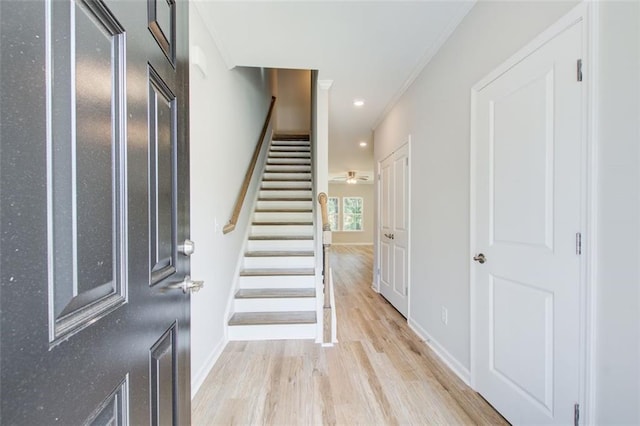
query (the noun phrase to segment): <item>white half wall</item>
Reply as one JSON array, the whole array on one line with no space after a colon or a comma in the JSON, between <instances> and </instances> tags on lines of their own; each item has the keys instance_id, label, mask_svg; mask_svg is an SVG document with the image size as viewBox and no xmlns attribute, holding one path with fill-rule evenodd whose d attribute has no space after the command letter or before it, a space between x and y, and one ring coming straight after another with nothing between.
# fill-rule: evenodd
<instances>
[{"instance_id":1,"label":"white half wall","mask_svg":"<svg viewBox=\"0 0 640 426\"><path fill-rule=\"evenodd\" d=\"M223 236L222 229L229 219L240 187L258 139L271 100L273 80L270 69L240 68L228 69L198 10L198 3L194 2L189 7L191 61L190 78L191 239L197 244L191 263L191 274L194 279L205 281L205 287L191 298L191 365L192 393L195 393L226 343L225 330L225 312L235 278L236 268L254 195L249 193L235 231Z\"/></svg>"}]
</instances>

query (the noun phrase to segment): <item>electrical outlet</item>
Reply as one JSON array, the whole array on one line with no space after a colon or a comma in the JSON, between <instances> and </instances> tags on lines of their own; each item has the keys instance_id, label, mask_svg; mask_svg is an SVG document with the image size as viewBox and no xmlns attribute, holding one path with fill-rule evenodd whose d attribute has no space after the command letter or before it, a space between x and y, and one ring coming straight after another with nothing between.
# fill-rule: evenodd
<instances>
[{"instance_id":1,"label":"electrical outlet","mask_svg":"<svg viewBox=\"0 0 640 426\"><path fill-rule=\"evenodd\" d=\"M441 309L441 318L442 322L446 325L448 324L448 310L446 307L442 306Z\"/></svg>"}]
</instances>

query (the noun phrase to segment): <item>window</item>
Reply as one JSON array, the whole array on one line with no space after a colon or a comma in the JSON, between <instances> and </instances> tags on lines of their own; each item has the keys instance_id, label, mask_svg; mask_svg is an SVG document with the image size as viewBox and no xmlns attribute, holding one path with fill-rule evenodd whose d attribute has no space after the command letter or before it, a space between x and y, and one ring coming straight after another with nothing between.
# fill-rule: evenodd
<instances>
[{"instance_id":1,"label":"window","mask_svg":"<svg viewBox=\"0 0 640 426\"><path fill-rule=\"evenodd\" d=\"M363 197L343 197L343 231L363 231Z\"/></svg>"},{"instance_id":2,"label":"window","mask_svg":"<svg viewBox=\"0 0 640 426\"><path fill-rule=\"evenodd\" d=\"M339 231L339 201L338 197L329 197L328 200L327 206L330 226L332 231Z\"/></svg>"}]
</instances>

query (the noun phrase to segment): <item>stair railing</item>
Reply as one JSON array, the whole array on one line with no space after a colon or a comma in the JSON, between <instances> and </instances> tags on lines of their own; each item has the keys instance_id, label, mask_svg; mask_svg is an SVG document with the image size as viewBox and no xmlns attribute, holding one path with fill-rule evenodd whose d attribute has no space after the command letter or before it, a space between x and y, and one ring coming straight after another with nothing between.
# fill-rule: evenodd
<instances>
[{"instance_id":1,"label":"stair railing","mask_svg":"<svg viewBox=\"0 0 640 426\"><path fill-rule=\"evenodd\" d=\"M328 197L323 191L318 196L318 200L321 210L323 237L322 235L323 253L323 294L324 298L323 305L323 343L329 344L333 343L332 305L332 293L330 266L331 227L329 222L327 205Z\"/></svg>"},{"instance_id":2,"label":"stair railing","mask_svg":"<svg viewBox=\"0 0 640 426\"><path fill-rule=\"evenodd\" d=\"M223 233L226 234L233 231L235 228L240 215L245 198L248 191L263 144L270 122L276 99L276 97L272 96L270 106L262 128L262 130L244 179L243 183L241 187L230 219L223 229Z\"/></svg>"}]
</instances>

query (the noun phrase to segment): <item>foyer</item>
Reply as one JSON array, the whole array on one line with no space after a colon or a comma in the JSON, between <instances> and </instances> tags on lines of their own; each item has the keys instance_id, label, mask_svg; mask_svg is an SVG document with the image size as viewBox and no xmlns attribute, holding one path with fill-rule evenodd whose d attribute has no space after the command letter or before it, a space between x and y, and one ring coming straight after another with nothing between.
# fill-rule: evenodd
<instances>
[{"instance_id":1,"label":"foyer","mask_svg":"<svg viewBox=\"0 0 640 426\"><path fill-rule=\"evenodd\" d=\"M373 251L371 246L332 246L332 255L338 319L338 344L333 347L323 347L310 340L235 341L229 343L193 400L192 421L193 425L232 424L487 424L499 425L508 423L476 393L462 382L409 328L404 318L383 298L370 288Z\"/></svg>"}]
</instances>

